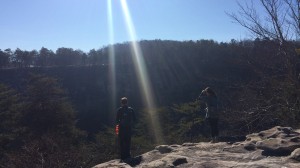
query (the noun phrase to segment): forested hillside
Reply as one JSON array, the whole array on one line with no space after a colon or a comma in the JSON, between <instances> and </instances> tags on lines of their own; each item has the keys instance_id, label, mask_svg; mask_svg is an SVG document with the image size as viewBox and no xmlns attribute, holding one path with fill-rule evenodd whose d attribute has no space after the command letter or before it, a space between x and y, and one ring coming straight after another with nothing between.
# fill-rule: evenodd
<instances>
[{"instance_id":1,"label":"forested hillside","mask_svg":"<svg viewBox=\"0 0 300 168\"><path fill-rule=\"evenodd\" d=\"M129 104L137 111L138 121L135 126L133 142L133 153L138 154L149 149L156 143L153 138L153 132L149 126L147 111L142 101L137 74L135 70L130 46L131 42L113 45L115 51L116 91L116 99L114 103L110 101L112 90L110 69L112 65L109 58L109 50L111 46L104 47L97 50L91 50L87 53L69 48L59 48L54 52L45 48L38 51L27 51L6 49L0 52L0 105L1 120L0 129L0 152L1 166L10 166L23 167L28 164L38 165L42 162L47 167L80 167L89 167L103 161L116 157L113 131L115 110L110 107L111 103L119 105L119 98L125 96L129 98ZM233 40L229 43L220 43L210 40L188 41L166 41L158 40L138 42L141 48L152 87L158 117L162 126L164 142L168 144L195 141L206 140L208 129L203 118L202 106L196 99L202 90L208 85L215 90L222 103L221 132L222 136L233 135L244 135L252 132L270 128L276 125L299 127L300 115L300 94L298 76L300 70L298 65L299 59L295 49L300 46L297 42L289 42L289 46L284 51L276 42L266 39L256 41L237 41ZM36 162L24 162L27 160L35 160Z\"/></svg>"}]
</instances>

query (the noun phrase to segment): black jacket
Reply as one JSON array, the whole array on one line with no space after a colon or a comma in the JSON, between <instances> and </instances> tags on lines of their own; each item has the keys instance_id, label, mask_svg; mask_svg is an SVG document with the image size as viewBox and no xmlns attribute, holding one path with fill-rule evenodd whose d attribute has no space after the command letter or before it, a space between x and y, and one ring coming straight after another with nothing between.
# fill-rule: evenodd
<instances>
[{"instance_id":1,"label":"black jacket","mask_svg":"<svg viewBox=\"0 0 300 168\"><path fill-rule=\"evenodd\" d=\"M127 106L123 106L119 108L117 112L116 120L116 124L120 126L121 127L132 127L133 124L136 119L134 110L133 109L133 108Z\"/></svg>"}]
</instances>

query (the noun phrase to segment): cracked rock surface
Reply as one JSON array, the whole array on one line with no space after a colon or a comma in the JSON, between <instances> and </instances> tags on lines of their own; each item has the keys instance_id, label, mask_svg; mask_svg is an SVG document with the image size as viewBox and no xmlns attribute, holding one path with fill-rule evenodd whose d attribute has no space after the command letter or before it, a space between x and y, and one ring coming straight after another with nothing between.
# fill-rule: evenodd
<instances>
[{"instance_id":1,"label":"cracked rock surface","mask_svg":"<svg viewBox=\"0 0 300 168\"><path fill-rule=\"evenodd\" d=\"M233 143L233 144L225 142L213 143L202 142L196 143L185 143L181 145L162 145L158 146L153 150L131 159L131 160L126 163L120 163L120 159L113 160L94 166L94 168L128 168L132 167L143 168L168 168L172 167L185 168L218 168L216 167L228 168L300 168L300 135L299 130L294 130L289 127L284 127L276 126L276 127L257 133L247 135L245 141L237 142Z\"/></svg>"}]
</instances>

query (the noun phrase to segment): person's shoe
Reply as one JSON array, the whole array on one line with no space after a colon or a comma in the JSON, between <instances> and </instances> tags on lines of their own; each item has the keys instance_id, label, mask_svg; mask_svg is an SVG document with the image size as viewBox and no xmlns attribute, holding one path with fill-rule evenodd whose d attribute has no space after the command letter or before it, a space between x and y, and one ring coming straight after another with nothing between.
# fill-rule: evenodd
<instances>
[{"instance_id":1,"label":"person's shoe","mask_svg":"<svg viewBox=\"0 0 300 168\"><path fill-rule=\"evenodd\" d=\"M129 157L123 160L125 163L129 163L133 160L131 159L133 158Z\"/></svg>"},{"instance_id":2,"label":"person's shoe","mask_svg":"<svg viewBox=\"0 0 300 168\"><path fill-rule=\"evenodd\" d=\"M209 142L212 143L218 143L218 138L217 137L213 137L211 141Z\"/></svg>"},{"instance_id":3,"label":"person's shoe","mask_svg":"<svg viewBox=\"0 0 300 168\"><path fill-rule=\"evenodd\" d=\"M213 143L218 143L218 137L214 137L213 139Z\"/></svg>"}]
</instances>

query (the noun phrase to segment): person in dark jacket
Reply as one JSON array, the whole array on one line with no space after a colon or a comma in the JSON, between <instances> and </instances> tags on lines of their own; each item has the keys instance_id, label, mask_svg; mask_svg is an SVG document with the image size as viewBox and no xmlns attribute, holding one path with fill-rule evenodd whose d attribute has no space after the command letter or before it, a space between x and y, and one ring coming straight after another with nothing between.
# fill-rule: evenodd
<instances>
[{"instance_id":1,"label":"person in dark jacket","mask_svg":"<svg viewBox=\"0 0 300 168\"><path fill-rule=\"evenodd\" d=\"M215 92L209 87L207 87L207 88L203 90L198 98L198 99L206 104L206 110L205 108L206 114L205 118L209 120L208 121L210 125L212 142L214 143L218 142L219 130L218 126L219 116L219 103L218 98Z\"/></svg>"},{"instance_id":2,"label":"person in dark jacket","mask_svg":"<svg viewBox=\"0 0 300 168\"><path fill-rule=\"evenodd\" d=\"M131 158L130 150L131 146L131 136L132 126L135 119L135 113L133 109L133 108L127 106L128 101L126 97L122 97L124 98L121 98L121 107L117 110L116 123L116 127L118 127L119 133L118 133L120 152L121 161L126 160Z\"/></svg>"}]
</instances>

